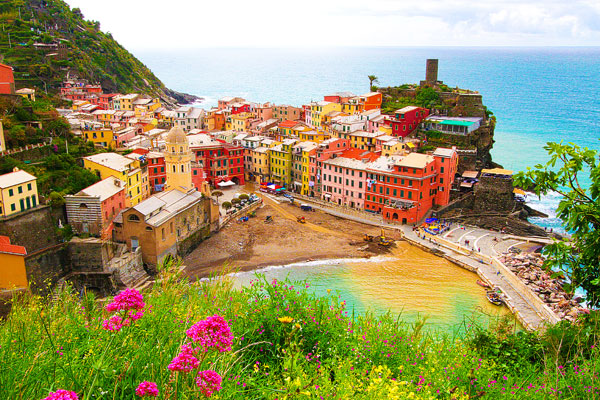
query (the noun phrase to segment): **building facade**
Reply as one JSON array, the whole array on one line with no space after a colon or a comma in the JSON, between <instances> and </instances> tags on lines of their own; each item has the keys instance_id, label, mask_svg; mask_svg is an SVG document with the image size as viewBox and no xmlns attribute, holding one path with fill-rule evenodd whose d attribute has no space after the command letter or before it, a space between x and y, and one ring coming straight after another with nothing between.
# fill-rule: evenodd
<instances>
[{"instance_id":1,"label":"building facade","mask_svg":"<svg viewBox=\"0 0 600 400\"><path fill-rule=\"evenodd\" d=\"M11 173L5 174L0 176L0 216L5 217L34 208L39 204L37 185L37 177L16 168Z\"/></svg>"}]
</instances>

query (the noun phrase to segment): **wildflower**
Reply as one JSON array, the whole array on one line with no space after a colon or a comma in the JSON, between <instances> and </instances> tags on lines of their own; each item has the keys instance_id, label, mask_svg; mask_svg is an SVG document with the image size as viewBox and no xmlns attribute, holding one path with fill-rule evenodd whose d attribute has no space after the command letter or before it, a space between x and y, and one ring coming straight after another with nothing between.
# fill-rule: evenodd
<instances>
[{"instance_id":1,"label":"wildflower","mask_svg":"<svg viewBox=\"0 0 600 400\"><path fill-rule=\"evenodd\" d=\"M286 316L278 318L278 321L284 324L287 324L292 322L293 320L293 318L289 316Z\"/></svg>"},{"instance_id":2,"label":"wildflower","mask_svg":"<svg viewBox=\"0 0 600 400\"><path fill-rule=\"evenodd\" d=\"M189 343L182 345L180 353L172 360L168 367L169 370L174 371L184 372L188 372L198 367L200 363L198 359L194 355L194 351Z\"/></svg>"},{"instance_id":3,"label":"wildflower","mask_svg":"<svg viewBox=\"0 0 600 400\"><path fill-rule=\"evenodd\" d=\"M135 391L138 396L142 397L146 396L151 397L156 397L160 394L159 393L156 382L142 381L138 386Z\"/></svg>"},{"instance_id":4,"label":"wildflower","mask_svg":"<svg viewBox=\"0 0 600 400\"><path fill-rule=\"evenodd\" d=\"M221 386L222 378L219 374L214 371L210 370L206 370L198 373L196 381L197 386L200 388L200 392L206 396L208 399L212 394L221 390Z\"/></svg>"},{"instance_id":5,"label":"wildflower","mask_svg":"<svg viewBox=\"0 0 600 400\"><path fill-rule=\"evenodd\" d=\"M198 322L186 331L186 335L194 342L198 342L206 350L211 347L217 348L220 352L231 351L231 347L233 338L229 325L221 316L215 315Z\"/></svg>"},{"instance_id":6,"label":"wildflower","mask_svg":"<svg viewBox=\"0 0 600 400\"><path fill-rule=\"evenodd\" d=\"M145 306L141 293L135 289L126 289L119 293L114 299L112 303L110 303L106 306L106 310L110 312L132 310L142 310Z\"/></svg>"},{"instance_id":7,"label":"wildflower","mask_svg":"<svg viewBox=\"0 0 600 400\"><path fill-rule=\"evenodd\" d=\"M121 330L123 326L129 325L130 321L127 319L123 320L123 318L117 315L115 315L106 320L103 321L102 325L105 330L113 331L117 332Z\"/></svg>"},{"instance_id":8,"label":"wildflower","mask_svg":"<svg viewBox=\"0 0 600 400\"><path fill-rule=\"evenodd\" d=\"M52 392L45 398L41 400L79 400L79 399L76 393L72 391L62 390L64 389L60 389L55 392Z\"/></svg>"}]
</instances>

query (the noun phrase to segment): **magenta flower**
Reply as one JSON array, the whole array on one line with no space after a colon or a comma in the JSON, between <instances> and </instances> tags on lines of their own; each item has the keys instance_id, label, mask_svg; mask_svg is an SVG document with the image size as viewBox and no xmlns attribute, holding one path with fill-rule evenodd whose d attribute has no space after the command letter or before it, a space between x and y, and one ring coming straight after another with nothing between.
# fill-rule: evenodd
<instances>
[{"instance_id":1,"label":"magenta flower","mask_svg":"<svg viewBox=\"0 0 600 400\"><path fill-rule=\"evenodd\" d=\"M194 342L198 342L206 351L211 347L216 347L220 352L231 351L231 347L233 340L233 336L227 322L221 316L215 315L198 322L186 331L187 336Z\"/></svg>"},{"instance_id":2,"label":"magenta flower","mask_svg":"<svg viewBox=\"0 0 600 400\"><path fill-rule=\"evenodd\" d=\"M105 330L113 331L117 332L121 330L123 326L126 326L130 324L130 320L128 319L123 320L123 318L118 315L115 315L106 320L103 321L102 325Z\"/></svg>"},{"instance_id":3,"label":"magenta flower","mask_svg":"<svg viewBox=\"0 0 600 400\"><path fill-rule=\"evenodd\" d=\"M142 381L138 386L135 391L137 396L144 397L146 396L151 397L156 397L160 394L159 393L156 382Z\"/></svg>"},{"instance_id":4,"label":"magenta flower","mask_svg":"<svg viewBox=\"0 0 600 400\"><path fill-rule=\"evenodd\" d=\"M185 344L181 346L181 350L179 354L172 360L168 367L169 370L173 371L184 372L188 372L198 367L200 363L198 359L194 355L194 350L190 344Z\"/></svg>"},{"instance_id":5,"label":"magenta flower","mask_svg":"<svg viewBox=\"0 0 600 400\"><path fill-rule=\"evenodd\" d=\"M208 399L213 393L220 391L221 387L222 378L219 374L212 370L206 370L198 373L196 381L201 393L205 395Z\"/></svg>"},{"instance_id":6,"label":"magenta flower","mask_svg":"<svg viewBox=\"0 0 600 400\"><path fill-rule=\"evenodd\" d=\"M55 392L51 392L48 396L41 400L79 400L79 399L76 393L72 391L62 390L64 389L60 389Z\"/></svg>"},{"instance_id":7,"label":"magenta flower","mask_svg":"<svg viewBox=\"0 0 600 400\"><path fill-rule=\"evenodd\" d=\"M142 310L145 306L141 293L135 289L125 289L116 296L115 297L112 303L110 303L106 306L106 310L110 312L132 310Z\"/></svg>"}]
</instances>

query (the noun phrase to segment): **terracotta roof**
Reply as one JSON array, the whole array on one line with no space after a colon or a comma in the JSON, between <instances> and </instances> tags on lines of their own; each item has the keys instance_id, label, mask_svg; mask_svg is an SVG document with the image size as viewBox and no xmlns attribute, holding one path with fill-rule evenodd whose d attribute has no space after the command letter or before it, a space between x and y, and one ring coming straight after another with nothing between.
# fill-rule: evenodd
<instances>
[{"instance_id":1,"label":"terracotta roof","mask_svg":"<svg viewBox=\"0 0 600 400\"><path fill-rule=\"evenodd\" d=\"M368 159L369 162L375 161L379 156L378 154L364 150L355 148L350 148L343 151L340 155L340 157L350 158L359 160Z\"/></svg>"},{"instance_id":2,"label":"terracotta roof","mask_svg":"<svg viewBox=\"0 0 600 400\"><path fill-rule=\"evenodd\" d=\"M291 128L299 124L299 122L297 121L286 120L286 121L281 122L279 125L280 128Z\"/></svg>"},{"instance_id":3,"label":"terracotta roof","mask_svg":"<svg viewBox=\"0 0 600 400\"><path fill-rule=\"evenodd\" d=\"M10 244L10 238L6 236L0 236L0 253L5 253L21 255L26 255L27 253L25 247L17 245L14 245Z\"/></svg>"}]
</instances>

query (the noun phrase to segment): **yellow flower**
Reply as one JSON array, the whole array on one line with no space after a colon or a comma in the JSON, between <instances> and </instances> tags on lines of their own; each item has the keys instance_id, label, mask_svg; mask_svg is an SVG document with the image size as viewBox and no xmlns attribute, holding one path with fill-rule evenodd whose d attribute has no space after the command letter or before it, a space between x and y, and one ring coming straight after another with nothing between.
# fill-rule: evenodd
<instances>
[{"instance_id":1,"label":"yellow flower","mask_svg":"<svg viewBox=\"0 0 600 400\"><path fill-rule=\"evenodd\" d=\"M331 289L327 289L327 292L328 294L331 293Z\"/></svg>"},{"instance_id":2,"label":"yellow flower","mask_svg":"<svg viewBox=\"0 0 600 400\"><path fill-rule=\"evenodd\" d=\"M293 318L289 316L286 316L278 318L278 321L282 323L287 324L291 323L293 320Z\"/></svg>"},{"instance_id":3,"label":"yellow flower","mask_svg":"<svg viewBox=\"0 0 600 400\"><path fill-rule=\"evenodd\" d=\"M295 328L300 329L301 329L301 325L297 323L295 324Z\"/></svg>"}]
</instances>

